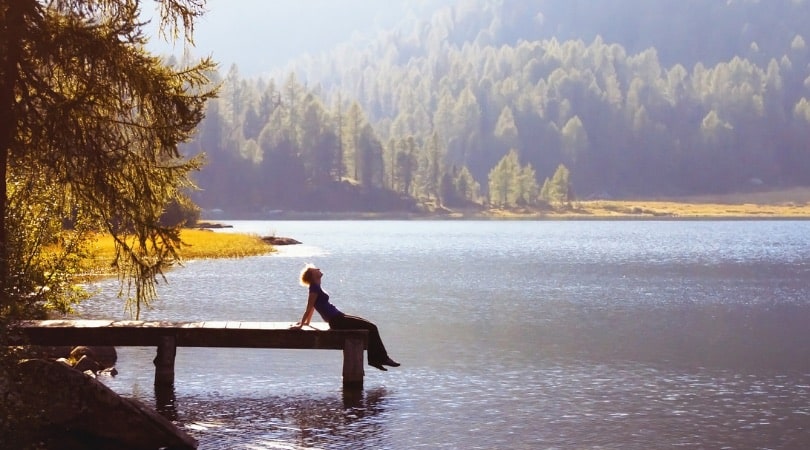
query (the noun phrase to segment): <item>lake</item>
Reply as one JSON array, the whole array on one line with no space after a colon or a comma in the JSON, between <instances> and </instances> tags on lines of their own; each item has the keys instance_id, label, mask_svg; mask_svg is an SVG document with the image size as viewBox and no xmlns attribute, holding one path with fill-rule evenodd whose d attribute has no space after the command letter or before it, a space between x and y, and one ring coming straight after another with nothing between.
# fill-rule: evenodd
<instances>
[{"instance_id":1,"label":"lake","mask_svg":"<svg viewBox=\"0 0 810 450\"><path fill-rule=\"evenodd\" d=\"M175 392L155 404L153 348L119 348L118 376L102 380L115 391L153 405L200 441L200 449L351 449L726 448L808 448L810 436L810 221L426 221L234 221L224 232L247 232L296 238L303 244L278 248L277 254L239 259L189 261L183 267L171 270L158 288L159 299L140 317L144 320L197 320L298 321L306 303L306 291L296 279L306 262L316 263L324 272L323 286L341 310L377 322L389 351L403 366L382 372L367 366L363 393L342 392L342 354L336 351L177 349ZM127 319L114 279L97 284L98 295L78 308L81 317Z\"/></svg>"}]
</instances>

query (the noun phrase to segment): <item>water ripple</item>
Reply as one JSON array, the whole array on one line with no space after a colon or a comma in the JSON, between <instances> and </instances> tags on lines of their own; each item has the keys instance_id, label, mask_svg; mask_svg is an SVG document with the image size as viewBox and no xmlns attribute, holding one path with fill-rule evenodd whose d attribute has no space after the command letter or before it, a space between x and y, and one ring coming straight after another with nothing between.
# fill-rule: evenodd
<instances>
[{"instance_id":1,"label":"water ripple","mask_svg":"<svg viewBox=\"0 0 810 450\"><path fill-rule=\"evenodd\" d=\"M207 349L178 349L176 392L153 392L154 349L119 348L119 376L105 380L114 390L152 404L199 440L201 449L370 449L489 449L810 448L810 222L384 222L322 221L237 224L296 238L305 245L285 247L276 255L235 260L194 261L168 274L169 283L159 286L159 299L142 317L148 320L265 320L293 322L299 318L307 295L296 279L303 262L314 262L325 270L325 287L342 310L367 317L379 325L388 348L404 366L385 372L367 369L365 391L351 396L340 390L341 352ZM103 294L79 307L82 316L120 318L123 312L114 282L100 284Z\"/></svg>"}]
</instances>

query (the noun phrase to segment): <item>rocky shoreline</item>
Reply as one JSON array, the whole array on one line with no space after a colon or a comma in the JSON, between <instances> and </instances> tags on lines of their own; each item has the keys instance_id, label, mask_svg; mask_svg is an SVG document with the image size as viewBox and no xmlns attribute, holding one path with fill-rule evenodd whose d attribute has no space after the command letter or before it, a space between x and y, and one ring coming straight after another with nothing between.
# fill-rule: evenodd
<instances>
[{"instance_id":1,"label":"rocky shoreline","mask_svg":"<svg viewBox=\"0 0 810 450\"><path fill-rule=\"evenodd\" d=\"M115 375L116 350L112 347L74 347L39 348L27 347L33 358L23 359L17 364L16 378L12 380L13 389L5 396L9 405L15 405L14 410L21 411L19 432L10 448L109 449L197 449L197 441L155 410L136 400L120 396L97 378Z\"/></svg>"}]
</instances>

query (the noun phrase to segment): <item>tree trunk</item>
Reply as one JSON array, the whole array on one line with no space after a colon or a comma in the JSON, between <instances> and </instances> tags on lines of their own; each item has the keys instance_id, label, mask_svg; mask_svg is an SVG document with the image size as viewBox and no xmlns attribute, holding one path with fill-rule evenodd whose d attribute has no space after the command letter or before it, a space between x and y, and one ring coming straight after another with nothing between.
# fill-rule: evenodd
<instances>
[{"instance_id":1,"label":"tree trunk","mask_svg":"<svg viewBox=\"0 0 810 450\"><path fill-rule=\"evenodd\" d=\"M23 10L28 2L14 1L4 3L0 19L0 49L2 53L0 81L0 145L0 315L10 310L12 304L9 294L9 264L8 233L6 223L8 197L7 188L7 175L10 150L15 137L17 121L15 115L15 89L18 79L18 65L22 54L21 40L24 30L24 17Z\"/></svg>"}]
</instances>

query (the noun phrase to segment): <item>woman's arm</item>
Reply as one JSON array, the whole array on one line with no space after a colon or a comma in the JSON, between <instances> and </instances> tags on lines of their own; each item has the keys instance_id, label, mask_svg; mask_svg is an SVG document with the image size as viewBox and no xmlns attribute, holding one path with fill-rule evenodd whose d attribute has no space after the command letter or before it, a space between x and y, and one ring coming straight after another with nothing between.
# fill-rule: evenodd
<instances>
[{"instance_id":1,"label":"woman's arm","mask_svg":"<svg viewBox=\"0 0 810 450\"><path fill-rule=\"evenodd\" d=\"M314 312L314 306L317 299L318 294L315 292L310 292L308 296L306 309L300 321L293 326L293 328L301 328L304 326L309 326L312 317Z\"/></svg>"}]
</instances>

